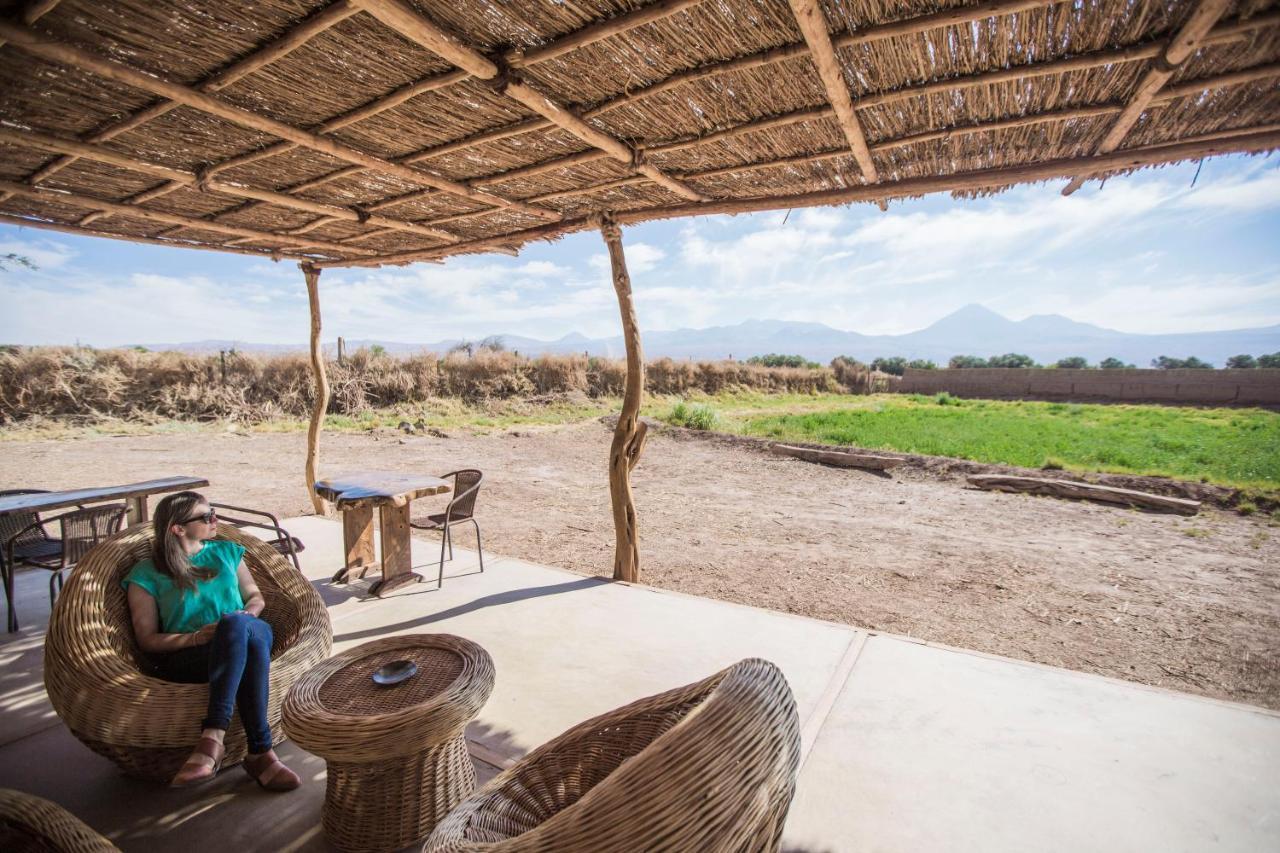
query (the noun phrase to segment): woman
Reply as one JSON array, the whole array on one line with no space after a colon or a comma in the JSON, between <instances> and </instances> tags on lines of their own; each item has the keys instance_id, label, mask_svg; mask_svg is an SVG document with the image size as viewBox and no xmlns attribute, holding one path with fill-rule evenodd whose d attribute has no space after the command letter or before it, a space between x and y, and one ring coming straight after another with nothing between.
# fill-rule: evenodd
<instances>
[{"instance_id":1,"label":"woman","mask_svg":"<svg viewBox=\"0 0 1280 853\"><path fill-rule=\"evenodd\" d=\"M244 769L265 789L281 792L299 787L299 777L282 763L273 750L267 709L272 632L269 624L258 618L265 602L243 560L244 547L233 542L213 540L217 533L216 513L201 494L189 491L169 495L156 505L153 523L155 534L151 558L135 564L124 580L135 635L140 648L153 659L162 678L173 682L210 684L208 709L196 747L170 784L178 788L207 781L218 773L224 754L224 737L237 704L250 751Z\"/></svg>"}]
</instances>

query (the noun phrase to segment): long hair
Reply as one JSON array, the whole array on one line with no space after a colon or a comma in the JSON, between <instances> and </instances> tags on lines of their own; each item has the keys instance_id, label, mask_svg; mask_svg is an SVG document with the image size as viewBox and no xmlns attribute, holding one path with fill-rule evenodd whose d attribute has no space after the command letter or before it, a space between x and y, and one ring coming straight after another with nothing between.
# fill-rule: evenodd
<instances>
[{"instance_id":1,"label":"long hair","mask_svg":"<svg viewBox=\"0 0 1280 853\"><path fill-rule=\"evenodd\" d=\"M172 525L184 523L189 519L195 507L206 502L204 496L194 491L183 491L166 496L156 505L153 518L154 540L152 550L152 560L156 569L171 579L177 588L188 591L193 590L197 579L206 580L213 577L216 572L210 569L193 566L181 541L170 529Z\"/></svg>"}]
</instances>

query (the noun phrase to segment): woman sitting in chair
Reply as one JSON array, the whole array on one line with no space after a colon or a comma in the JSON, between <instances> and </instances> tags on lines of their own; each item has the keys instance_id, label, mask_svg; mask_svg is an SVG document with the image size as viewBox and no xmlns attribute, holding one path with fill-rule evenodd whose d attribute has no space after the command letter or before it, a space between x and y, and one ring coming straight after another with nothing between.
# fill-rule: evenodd
<instances>
[{"instance_id":1,"label":"woman sitting in chair","mask_svg":"<svg viewBox=\"0 0 1280 853\"><path fill-rule=\"evenodd\" d=\"M266 604L242 558L245 548L230 541L212 541L217 534L216 513L201 494L189 491L166 496L155 508L153 556L134 565L124 579L137 644L155 663L162 678L177 683L209 683L209 707L196 748L170 783L177 788L211 780L218 773L224 754L224 737L237 704L247 737L249 755L244 762L244 769L265 789L281 792L299 787L300 778L275 755L267 712L270 657L273 639L270 625L258 617Z\"/></svg>"}]
</instances>

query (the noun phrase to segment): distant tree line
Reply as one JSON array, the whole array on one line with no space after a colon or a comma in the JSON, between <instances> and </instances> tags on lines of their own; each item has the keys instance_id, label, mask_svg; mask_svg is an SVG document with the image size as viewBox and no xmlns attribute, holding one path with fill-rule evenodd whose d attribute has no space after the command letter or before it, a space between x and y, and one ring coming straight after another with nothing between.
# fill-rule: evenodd
<instances>
[{"instance_id":1,"label":"distant tree line","mask_svg":"<svg viewBox=\"0 0 1280 853\"><path fill-rule=\"evenodd\" d=\"M953 369L978 368L1046 368L1073 369L1133 369L1135 365L1114 357L1105 358L1095 366L1082 356L1065 357L1043 366L1026 354L1008 353L987 358L973 355L957 355L950 358L946 367ZM885 373L902 376L907 368L928 370L937 369L937 364L930 360L923 359L909 360L900 356L875 358L870 365L871 369ZM1229 368L1280 368L1280 352L1257 356L1239 355L1230 357L1225 365ZM1162 355L1151 361L1151 367L1161 369L1191 368L1196 369L1211 369L1215 366L1194 356L1179 358ZM847 361L857 361L846 356L840 356Z\"/></svg>"},{"instance_id":2,"label":"distant tree line","mask_svg":"<svg viewBox=\"0 0 1280 853\"><path fill-rule=\"evenodd\" d=\"M1051 364L1041 365L1028 355L1017 353L1008 353L987 358L973 355L957 355L950 358L946 367L951 369L982 368L1133 369L1135 365L1114 357L1105 358L1096 365L1090 364L1084 356L1064 357ZM906 369L934 370L939 368L934 361L926 359L909 360L901 356L875 358L869 365L870 370L897 376L903 376ZM747 359L748 364L770 367L817 368L822 366L799 355L772 353ZM1226 363L1227 368L1280 368L1280 352L1257 356L1243 355L1231 356ZM1211 369L1215 366L1194 356L1179 358L1162 355L1150 361L1151 367L1161 369ZM842 355L832 361L833 369L838 362L846 366L861 368L869 366L857 359Z\"/></svg>"}]
</instances>

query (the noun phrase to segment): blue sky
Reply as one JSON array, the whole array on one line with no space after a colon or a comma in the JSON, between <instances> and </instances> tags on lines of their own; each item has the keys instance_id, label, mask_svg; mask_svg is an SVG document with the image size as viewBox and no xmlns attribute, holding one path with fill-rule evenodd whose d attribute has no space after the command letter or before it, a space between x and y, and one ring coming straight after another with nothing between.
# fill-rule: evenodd
<instances>
[{"instance_id":1,"label":"blue sky","mask_svg":"<svg viewBox=\"0 0 1280 853\"><path fill-rule=\"evenodd\" d=\"M1192 332L1280 324L1280 155L1206 160L1197 179L1195 164L1142 172L1061 197L1061 180L976 200L954 200L945 195L892 204L886 214L869 205L653 223L625 229L624 239L642 331L733 324L752 319L796 319L869 334L898 334L923 327L967 303L980 303L1013 319L1049 312L1131 333ZM0 256L13 251L33 259L40 269L0 271L0 342L29 344L82 343L99 346L223 339L262 343L304 343L309 333L305 288L297 266L235 255L162 248L0 225ZM574 331L595 337L618 334L619 318L599 233L590 232L526 247L518 257L486 256L379 270L325 270L320 281L325 336L415 343L507 333L552 340Z\"/></svg>"}]
</instances>

